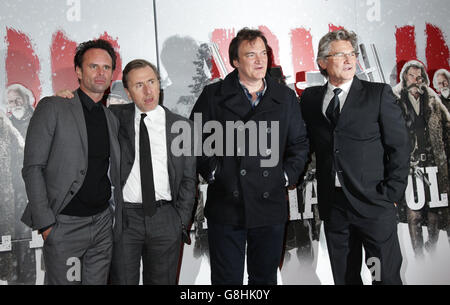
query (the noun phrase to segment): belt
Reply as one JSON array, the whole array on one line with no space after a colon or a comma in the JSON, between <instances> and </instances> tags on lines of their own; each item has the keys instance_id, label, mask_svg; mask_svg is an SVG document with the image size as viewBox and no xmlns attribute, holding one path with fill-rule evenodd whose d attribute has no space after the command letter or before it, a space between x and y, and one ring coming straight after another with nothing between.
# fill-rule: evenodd
<instances>
[{"instance_id":1,"label":"belt","mask_svg":"<svg viewBox=\"0 0 450 305\"><path fill-rule=\"evenodd\" d=\"M143 207L142 203L138 203L124 202L124 208L131 209L143 209ZM173 202L171 201L163 200L159 200L155 202L156 207L158 208L162 206L167 204L171 204Z\"/></svg>"}]
</instances>

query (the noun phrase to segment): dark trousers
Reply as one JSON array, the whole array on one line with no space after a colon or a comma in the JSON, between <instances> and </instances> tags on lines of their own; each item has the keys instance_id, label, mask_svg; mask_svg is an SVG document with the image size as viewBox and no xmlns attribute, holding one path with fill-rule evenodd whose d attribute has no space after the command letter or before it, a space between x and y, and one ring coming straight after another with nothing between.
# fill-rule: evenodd
<instances>
[{"instance_id":1,"label":"dark trousers","mask_svg":"<svg viewBox=\"0 0 450 305\"><path fill-rule=\"evenodd\" d=\"M104 211L93 216L85 217L70 216L60 214L56 216L56 222L44 243L43 252L46 273L45 276L45 283L51 285L74 285L78 284L89 285L106 285L111 262L113 242L112 221L112 214L109 208Z\"/></svg>"},{"instance_id":2,"label":"dark trousers","mask_svg":"<svg viewBox=\"0 0 450 305\"><path fill-rule=\"evenodd\" d=\"M362 244L366 252L366 263L371 271L374 279L373 284L388 284L401 285L400 270L402 262L402 258L397 233L396 210L393 205L391 209L387 208L385 214L376 219L370 219L361 217L351 206L342 190L338 190L328 219L324 221L324 226L330 260L335 284L340 285L349 284L356 279L356 270L360 271L361 266L357 267L357 259L361 260L360 252L358 254L358 245Z\"/></svg>"},{"instance_id":3,"label":"dark trousers","mask_svg":"<svg viewBox=\"0 0 450 305\"><path fill-rule=\"evenodd\" d=\"M173 285L177 282L178 264L180 256L182 231L181 220L171 204L166 204L157 208L156 214L151 217L145 216L142 205L138 208L127 205L125 207L123 232L121 238L114 245L111 279L112 284L131 285L138 285L140 277L140 262L142 257L143 269L143 285Z\"/></svg>"},{"instance_id":4,"label":"dark trousers","mask_svg":"<svg viewBox=\"0 0 450 305\"><path fill-rule=\"evenodd\" d=\"M280 263L281 259L285 229L285 224L275 225L248 229L229 225L216 224L208 221L208 238L210 255L211 275L211 281L213 285L243 285L246 243L247 245L247 259L248 285L277 285L277 269Z\"/></svg>"}]
</instances>

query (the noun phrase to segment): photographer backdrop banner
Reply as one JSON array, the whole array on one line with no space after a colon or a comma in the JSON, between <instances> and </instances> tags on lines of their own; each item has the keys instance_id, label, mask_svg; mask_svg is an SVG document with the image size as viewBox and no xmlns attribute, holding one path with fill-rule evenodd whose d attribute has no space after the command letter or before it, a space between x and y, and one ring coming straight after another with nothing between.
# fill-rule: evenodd
<instances>
[{"instance_id":1,"label":"photographer backdrop banner","mask_svg":"<svg viewBox=\"0 0 450 305\"><path fill-rule=\"evenodd\" d=\"M276 2L267 0L230 1L206 0L187 1L165 0L146 1L140 0L121 1L117 0L51 0L29 1L5 0L0 3L0 86L3 90L0 105L0 233L0 282L5 283L43 284L41 237L27 228L19 221L27 200L21 174L24 140L27 126L34 109L41 98L63 89L76 89L78 85L73 65L73 57L77 43L102 37L112 43L119 57L111 91L120 88L121 70L132 59L143 58L158 65L164 90L164 104L173 111L187 117L204 86L223 77L232 70L228 58L228 44L242 27L258 28L265 33L272 51L272 68L281 73L285 83L299 94L307 86L324 84L316 63L317 46L320 38L327 32L344 27L357 33L361 44L357 75L361 79L387 83L396 88L400 105L403 85L400 81L405 63L416 60L423 65L426 98L428 102L450 107L433 83L434 73L440 69L449 69L450 6L447 0L394 2L386 0L303 1L281 0ZM412 153L412 170L404 203L400 204L398 231L403 255L402 278L405 284L450 284L450 248L448 210L448 171L450 124L444 115L434 120L438 127L430 134L428 154L439 160L432 164L426 163L421 152ZM333 284L326 246L316 205L316 188L313 162L297 190L289 194L290 215L284 257L279 274L279 282L283 284ZM206 194L206 185L200 185L199 203L192 226L192 245L184 247L179 279L179 284L209 284L207 228L202 209ZM370 283L372 266L362 268L364 283ZM14 94L21 96L22 104L15 107L7 104Z\"/></svg>"}]
</instances>

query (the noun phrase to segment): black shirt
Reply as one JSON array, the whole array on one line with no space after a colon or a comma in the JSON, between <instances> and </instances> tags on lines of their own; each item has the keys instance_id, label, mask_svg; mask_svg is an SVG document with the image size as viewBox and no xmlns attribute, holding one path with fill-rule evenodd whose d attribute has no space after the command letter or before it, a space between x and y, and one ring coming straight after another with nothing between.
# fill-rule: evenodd
<instances>
[{"instance_id":1,"label":"black shirt","mask_svg":"<svg viewBox=\"0 0 450 305\"><path fill-rule=\"evenodd\" d=\"M87 132L88 142L88 165L85 178L83 184L79 190L61 213L66 215L83 217L97 214L108 208L108 202L111 196L111 184L108 175L110 151L109 135L107 125L106 117L101 102L96 103L79 88L77 92L80 98L83 109Z\"/></svg>"}]
</instances>

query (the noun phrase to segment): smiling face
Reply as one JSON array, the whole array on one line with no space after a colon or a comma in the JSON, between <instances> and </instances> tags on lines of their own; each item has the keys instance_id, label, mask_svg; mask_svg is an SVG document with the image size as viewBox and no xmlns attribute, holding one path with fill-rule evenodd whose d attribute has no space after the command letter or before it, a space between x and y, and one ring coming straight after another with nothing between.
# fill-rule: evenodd
<instances>
[{"instance_id":1,"label":"smiling face","mask_svg":"<svg viewBox=\"0 0 450 305\"><path fill-rule=\"evenodd\" d=\"M159 81L156 74L150 66L144 66L146 67L134 69L129 72L127 78L127 83L128 89L125 89L130 100L132 100L136 105L142 112L147 112L155 109L159 102L160 88Z\"/></svg>"},{"instance_id":2,"label":"smiling face","mask_svg":"<svg viewBox=\"0 0 450 305\"><path fill-rule=\"evenodd\" d=\"M261 81L265 77L267 69L267 61L268 63L267 51L263 40L259 37L252 41L245 40L241 42L238 51L238 59L233 61L234 66L237 68L239 75L240 81L244 84L250 84Z\"/></svg>"},{"instance_id":3,"label":"smiling face","mask_svg":"<svg viewBox=\"0 0 450 305\"><path fill-rule=\"evenodd\" d=\"M88 50L84 53L81 67L76 67L77 76L80 82L80 88L92 99L96 102L100 101L106 89L110 86L113 72L112 67L112 59L108 52L102 49L93 48Z\"/></svg>"},{"instance_id":4,"label":"smiling face","mask_svg":"<svg viewBox=\"0 0 450 305\"><path fill-rule=\"evenodd\" d=\"M356 71L356 56L345 56L341 58L331 56L324 59L319 59L319 64L322 69L327 71L330 83L335 86L338 86L342 84L352 80L355 75ZM349 54L355 51L350 41L342 40L337 40L330 43L330 51L328 55L333 55L338 53L342 53Z\"/></svg>"}]
</instances>

